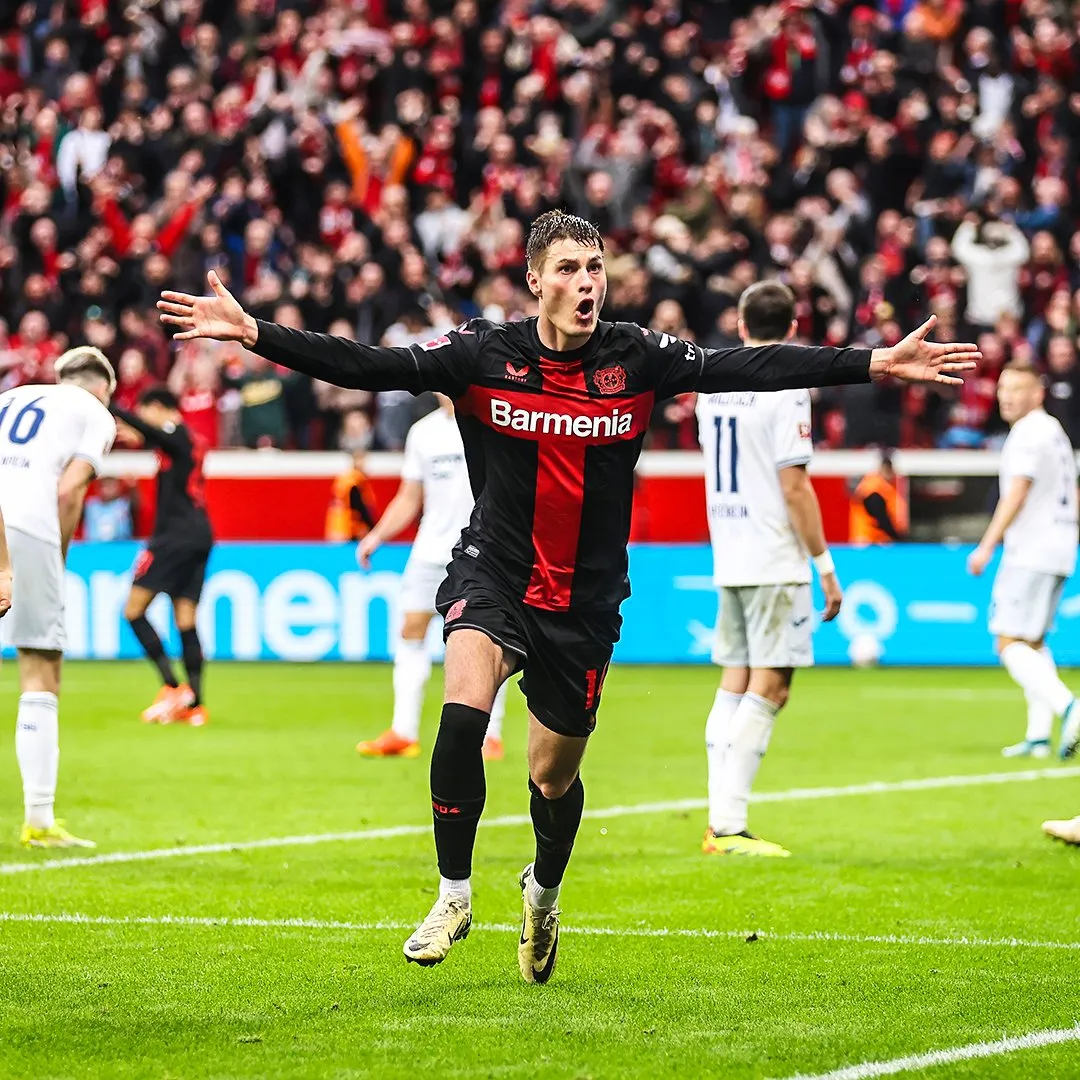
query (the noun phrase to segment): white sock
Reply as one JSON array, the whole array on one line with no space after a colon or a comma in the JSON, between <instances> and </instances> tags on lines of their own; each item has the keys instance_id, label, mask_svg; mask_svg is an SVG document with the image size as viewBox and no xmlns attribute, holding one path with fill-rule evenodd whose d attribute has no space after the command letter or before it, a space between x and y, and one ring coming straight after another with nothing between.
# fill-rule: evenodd
<instances>
[{"instance_id":1,"label":"white sock","mask_svg":"<svg viewBox=\"0 0 1080 1080\"><path fill-rule=\"evenodd\" d=\"M561 888L561 884L550 888L546 888L539 886L534 877L530 875L526 890L526 900L531 908L543 910L553 909L557 903Z\"/></svg>"},{"instance_id":2,"label":"white sock","mask_svg":"<svg viewBox=\"0 0 1080 1080\"><path fill-rule=\"evenodd\" d=\"M408 640L401 639L397 643L393 671L394 707L392 725L393 731L403 738L413 742L418 741L424 696L432 665L425 641Z\"/></svg>"},{"instance_id":3,"label":"white sock","mask_svg":"<svg viewBox=\"0 0 1080 1080\"><path fill-rule=\"evenodd\" d=\"M441 898L452 896L463 900L471 905L471 879L449 879L440 877L439 893Z\"/></svg>"},{"instance_id":4,"label":"white sock","mask_svg":"<svg viewBox=\"0 0 1080 1080\"><path fill-rule=\"evenodd\" d=\"M1047 704L1032 693L1025 691L1025 697L1027 701L1027 729L1025 737L1027 741L1036 742L1048 742L1051 738L1054 716L1053 712ZM1053 656L1048 647L1044 645L1039 651L1055 668Z\"/></svg>"},{"instance_id":5,"label":"white sock","mask_svg":"<svg viewBox=\"0 0 1080 1080\"><path fill-rule=\"evenodd\" d=\"M721 778L722 766L730 741L732 722L743 696L718 688L706 723L705 736L708 770L709 821L717 820L722 800Z\"/></svg>"},{"instance_id":6,"label":"white sock","mask_svg":"<svg viewBox=\"0 0 1080 1080\"><path fill-rule=\"evenodd\" d=\"M1059 677L1052 658L1022 642L1012 642L1001 651L1001 661L1014 681L1028 694L1051 709L1055 715L1061 716L1072 702L1073 694Z\"/></svg>"},{"instance_id":7,"label":"white sock","mask_svg":"<svg viewBox=\"0 0 1080 1080\"><path fill-rule=\"evenodd\" d=\"M37 828L49 828L55 823L54 806L59 759L58 722L58 700L56 695L46 692L26 692L19 699L15 745L23 785L26 822Z\"/></svg>"},{"instance_id":8,"label":"white sock","mask_svg":"<svg viewBox=\"0 0 1080 1080\"><path fill-rule=\"evenodd\" d=\"M731 722L729 744L721 765L714 798L710 791L710 826L718 835L730 835L744 831L747 826L747 809L752 784L770 740L773 724L780 707L755 694L747 693L743 697Z\"/></svg>"},{"instance_id":9,"label":"white sock","mask_svg":"<svg viewBox=\"0 0 1080 1080\"><path fill-rule=\"evenodd\" d=\"M496 695L493 703L489 722L486 732L486 738L502 739L503 720L505 715L506 703L509 681L503 683Z\"/></svg>"}]
</instances>

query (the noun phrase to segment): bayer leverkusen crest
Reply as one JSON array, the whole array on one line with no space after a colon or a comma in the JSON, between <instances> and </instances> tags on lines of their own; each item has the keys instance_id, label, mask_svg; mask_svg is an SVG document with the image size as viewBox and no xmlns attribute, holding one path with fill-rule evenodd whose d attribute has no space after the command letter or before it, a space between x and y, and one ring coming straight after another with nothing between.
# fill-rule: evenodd
<instances>
[{"instance_id":1,"label":"bayer leverkusen crest","mask_svg":"<svg viewBox=\"0 0 1080 1080\"><path fill-rule=\"evenodd\" d=\"M623 391L626 385L626 372L622 366L616 365L611 367L598 370L594 375L594 383L598 391L603 394L614 394Z\"/></svg>"}]
</instances>

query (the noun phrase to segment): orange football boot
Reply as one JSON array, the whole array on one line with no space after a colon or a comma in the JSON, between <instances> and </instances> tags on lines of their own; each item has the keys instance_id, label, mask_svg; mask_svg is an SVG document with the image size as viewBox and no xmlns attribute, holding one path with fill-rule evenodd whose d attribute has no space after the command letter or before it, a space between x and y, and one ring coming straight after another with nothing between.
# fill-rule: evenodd
<instances>
[{"instance_id":1,"label":"orange football boot","mask_svg":"<svg viewBox=\"0 0 1080 1080\"><path fill-rule=\"evenodd\" d=\"M504 759L504 745L502 739L493 736L489 736L485 738L482 749L482 756L484 761L498 761Z\"/></svg>"},{"instance_id":2,"label":"orange football boot","mask_svg":"<svg viewBox=\"0 0 1080 1080\"><path fill-rule=\"evenodd\" d=\"M206 726L209 722L209 716L208 711L205 705L200 704L183 710L177 717L174 722L193 727L199 727Z\"/></svg>"},{"instance_id":3,"label":"orange football boot","mask_svg":"<svg viewBox=\"0 0 1080 1080\"><path fill-rule=\"evenodd\" d=\"M151 705L143 711L141 718L144 723L157 723L166 724L170 723L191 706L194 699L194 695L190 687L185 684L177 687L162 686Z\"/></svg>"},{"instance_id":4,"label":"orange football boot","mask_svg":"<svg viewBox=\"0 0 1080 1080\"><path fill-rule=\"evenodd\" d=\"M368 757L393 757L416 758L420 753L420 746L418 742L405 739L391 729L387 729L375 739L358 743L356 749L359 754Z\"/></svg>"}]
</instances>

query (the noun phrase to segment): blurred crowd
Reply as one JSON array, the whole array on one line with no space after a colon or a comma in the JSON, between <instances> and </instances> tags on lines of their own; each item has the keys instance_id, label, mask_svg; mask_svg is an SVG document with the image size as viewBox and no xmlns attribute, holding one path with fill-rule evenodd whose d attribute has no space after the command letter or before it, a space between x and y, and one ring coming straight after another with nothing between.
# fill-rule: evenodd
<instances>
[{"instance_id":1,"label":"blurred crowd","mask_svg":"<svg viewBox=\"0 0 1080 1080\"><path fill-rule=\"evenodd\" d=\"M214 267L252 313L294 326L394 344L426 339L469 316L517 319L535 310L524 284L524 240L531 219L554 205L596 221L607 240L610 291L604 317L631 320L714 347L733 343L739 292L761 276L781 276L797 294L799 339L812 343L886 345L933 312L940 337L978 340L986 366L957 393L879 385L822 391L816 412L817 440L827 446L985 446L1001 435L993 394L1000 365L1023 356L1047 371L1050 407L1080 443L1080 246L1075 148L1080 116L1079 5L1056 0L784 0L234 0L30 0L0 8L0 178L0 386L50 378L52 361L70 342L93 342L118 364L121 403L129 406L145 386L165 380L179 396L186 417L214 446L400 448L414 411L410 395L342 391L278 369L241 349L198 344L175 349L157 324L152 305L162 286L202 292L206 270ZM691 401L658 405L651 446L696 446Z\"/></svg>"}]
</instances>

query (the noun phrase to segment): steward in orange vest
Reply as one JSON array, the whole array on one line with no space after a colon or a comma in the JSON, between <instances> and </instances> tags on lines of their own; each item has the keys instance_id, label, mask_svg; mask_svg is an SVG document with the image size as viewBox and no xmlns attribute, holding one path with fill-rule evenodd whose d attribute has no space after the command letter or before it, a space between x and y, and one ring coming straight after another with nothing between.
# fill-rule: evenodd
<instances>
[{"instance_id":1,"label":"steward in orange vest","mask_svg":"<svg viewBox=\"0 0 1080 1080\"><path fill-rule=\"evenodd\" d=\"M331 501L326 514L325 535L327 540L340 542L361 540L370 530L376 522L376 508L371 484L363 471L364 453L358 450L353 456L351 469L334 480Z\"/></svg>"},{"instance_id":2,"label":"steward in orange vest","mask_svg":"<svg viewBox=\"0 0 1080 1080\"><path fill-rule=\"evenodd\" d=\"M900 482L894 470L891 457L883 453L881 469L864 477L851 497L849 515L849 542L856 545L887 544L905 539L909 528L909 516L907 500L899 489Z\"/></svg>"}]
</instances>

